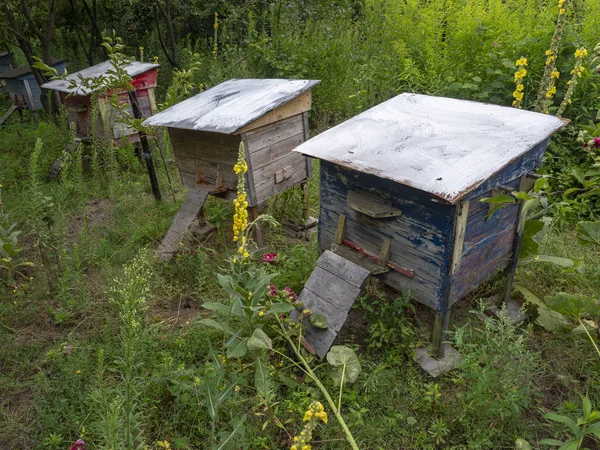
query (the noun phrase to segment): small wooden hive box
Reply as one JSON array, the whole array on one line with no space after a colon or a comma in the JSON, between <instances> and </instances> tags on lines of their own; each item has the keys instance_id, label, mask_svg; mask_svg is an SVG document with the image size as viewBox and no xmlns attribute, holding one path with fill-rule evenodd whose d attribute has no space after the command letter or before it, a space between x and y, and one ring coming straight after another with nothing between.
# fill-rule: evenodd
<instances>
[{"instance_id":1,"label":"small wooden hive box","mask_svg":"<svg viewBox=\"0 0 600 450\"><path fill-rule=\"evenodd\" d=\"M0 52L0 73L2 73L12 69L12 62L11 55L10 53L5 51L6 52Z\"/></svg>"},{"instance_id":2,"label":"small wooden hive box","mask_svg":"<svg viewBox=\"0 0 600 450\"><path fill-rule=\"evenodd\" d=\"M478 201L484 197L491 197L498 191L516 191L528 185L528 175L540 166L549 136L565 124L556 117L516 109L460 100L403 93L321 134L298 147L295 151L321 160L321 197L319 231L319 243L322 250L330 249L376 274L387 284L410 295L437 312L433 340L434 349L440 352L442 332L447 328L452 305L482 283L498 270L507 269L509 274L514 271L523 222L518 204L507 206L488 218L488 205Z\"/></svg>"},{"instance_id":3,"label":"small wooden hive box","mask_svg":"<svg viewBox=\"0 0 600 450\"><path fill-rule=\"evenodd\" d=\"M67 120L70 126L74 125L77 140L88 141L93 134L91 129L92 113L92 101L91 97L94 91L83 80L90 80L111 76L108 72L115 69L110 61L105 61L69 75L64 79L51 81L44 84L42 88L58 91L67 112ZM157 85L157 78L159 65L134 61L130 61L124 68L132 78L132 83L140 111L144 117L148 117L157 111L154 90ZM126 126L118 120L117 111L111 106L110 92L98 98L99 112L94 132L97 138L101 140L107 137L117 144L124 138L133 143L139 142L139 135L131 128ZM120 103L126 105L125 111L132 117L134 116L128 92L122 92L118 94ZM108 126L106 130L104 123Z\"/></svg>"},{"instance_id":4,"label":"small wooden hive box","mask_svg":"<svg viewBox=\"0 0 600 450\"><path fill-rule=\"evenodd\" d=\"M29 109L32 111L38 111L43 108L41 100L42 92L29 65L23 66L0 73L0 79L4 81L14 107L20 109ZM63 73L66 68L66 59L57 59L52 61L52 67L56 69L59 73Z\"/></svg>"},{"instance_id":5,"label":"small wooden hive box","mask_svg":"<svg viewBox=\"0 0 600 450\"><path fill-rule=\"evenodd\" d=\"M312 170L307 158L291 151L307 139L309 131L307 114L311 107L311 89L320 81L306 80L259 79L233 79L220 84L180 103L146 120L146 125L167 127L184 186L190 188L202 188L213 194L220 194L226 197L235 195L238 180L232 168L237 162L239 143L244 141L247 163L246 184L249 207L256 207L272 196L287 188L306 181Z\"/></svg>"}]
</instances>

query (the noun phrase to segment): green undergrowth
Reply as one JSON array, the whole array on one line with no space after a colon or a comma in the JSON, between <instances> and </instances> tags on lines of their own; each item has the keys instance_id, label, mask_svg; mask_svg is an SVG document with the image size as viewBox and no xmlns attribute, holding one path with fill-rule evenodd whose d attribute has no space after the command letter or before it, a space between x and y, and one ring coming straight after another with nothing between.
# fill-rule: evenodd
<instances>
[{"instance_id":1,"label":"green undergrowth","mask_svg":"<svg viewBox=\"0 0 600 450\"><path fill-rule=\"evenodd\" d=\"M123 435L128 387L132 389L130 419L137 441L157 449L166 440L172 448L210 448L210 440L227 435L240 417L247 416L241 431L231 438L230 448L286 448L302 423L302 416L312 401L321 399L318 388L275 358L269 361L272 378L282 380L270 404L257 397L249 366L225 358L226 377L235 376L238 384L214 420L209 413L205 388L215 372L210 349L222 354L220 332L200 325L199 319L210 316L201 304L227 300L214 275L224 270L224 258L235 250L231 243L232 204L216 198L209 199L204 212L218 229L208 236L192 235L184 241L169 264L156 259L153 253L182 202L184 192L177 180L171 195L163 168L158 166L164 200L157 203L151 195L146 175L136 159L121 153L114 167L65 174L62 181L40 182L42 194L53 198L57 261L45 268L35 245L28 166L38 137L44 140L38 164L41 178L66 142L56 125L43 122L39 128L27 123L1 131L0 172L4 208L23 231L21 257L37 264L0 284L0 398L0 448L67 448L80 436L93 448L109 448L110 435L119 440ZM513 327L500 320L481 321L478 314L472 314L477 298L499 291L500 286L492 283L458 305L451 338L463 355L466 363L458 370L432 380L413 360L414 346L429 340L430 313L378 284L372 284L353 310L340 340L357 349L363 370L355 383L343 387L342 413L362 449L416 448L512 448L515 439L523 437L531 442L556 434L541 415L548 410L577 414L580 394L587 394L594 405L600 403L598 384L599 363L587 341L573 335L547 334L533 324ZM599 253L578 247L573 231L551 227L542 245L544 252L580 260L579 271L565 272L543 263L518 270L517 282L542 295L565 291L593 294L600 291ZM272 282L299 292L313 268L318 254L315 233L305 240L291 238L281 229L264 229L267 251L277 253L277 263L265 266L268 271L279 273ZM132 318L136 331L128 383L124 380L124 304L115 299L115 289L127 290L134 282L126 276L133 259L142 261L144 275L134 281L148 291ZM341 429L332 422L315 430L314 446L323 449L345 448ZM318 214L318 176L314 177L309 186L311 214ZM336 390L332 380L325 378L326 387ZM253 252L253 258L262 261L262 252ZM515 367L505 361L520 361Z\"/></svg>"}]
</instances>

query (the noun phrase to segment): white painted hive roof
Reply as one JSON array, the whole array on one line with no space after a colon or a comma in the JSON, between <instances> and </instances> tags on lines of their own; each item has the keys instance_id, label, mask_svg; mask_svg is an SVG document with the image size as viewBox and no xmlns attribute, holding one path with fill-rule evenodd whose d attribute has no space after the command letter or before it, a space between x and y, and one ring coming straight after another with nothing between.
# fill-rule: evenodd
<instances>
[{"instance_id":1,"label":"white painted hive roof","mask_svg":"<svg viewBox=\"0 0 600 450\"><path fill-rule=\"evenodd\" d=\"M300 145L294 151L334 163L361 172L371 174L422 190L454 203L566 124L553 116L511 108L469 101L405 93L391 99L360 114L328 130Z\"/></svg>"},{"instance_id":2,"label":"white painted hive roof","mask_svg":"<svg viewBox=\"0 0 600 450\"><path fill-rule=\"evenodd\" d=\"M232 134L261 117L268 112L286 103L302 94L320 82L316 80L255 79L254 79L233 79L222 83L208 90L175 105L147 119L144 123L151 126L162 126L199 131L207 131L228 134Z\"/></svg>"},{"instance_id":3,"label":"white painted hive roof","mask_svg":"<svg viewBox=\"0 0 600 450\"><path fill-rule=\"evenodd\" d=\"M64 79L51 81L41 86L44 88L67 93L73 93L77 95L88 95L93 91L81 85L81 79L97 78L103 75L108 76L107 71L115 69L108 60L69 75ZM134 77L160 66L158 64L146 63L131 60L125 69L130 76ZM70 87L72 79L77 82L76 87Z\"/></svg>"}]
</instances>

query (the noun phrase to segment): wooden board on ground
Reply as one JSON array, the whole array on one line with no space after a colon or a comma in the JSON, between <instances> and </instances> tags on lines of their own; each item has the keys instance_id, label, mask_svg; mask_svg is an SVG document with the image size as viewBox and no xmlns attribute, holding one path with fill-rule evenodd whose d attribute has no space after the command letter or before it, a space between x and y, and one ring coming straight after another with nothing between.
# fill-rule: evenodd
<instances>
[{"instance_id":1,"label":"wooden board on ground","mask_svg":"<svg viewBox=\"0 0 600 450\"><path fill-rule=\"evenodd\" d=\"M200 213L209 193L207 189L191 188L188 193L181 208L175 217L167 234L156 252L157 257L165 261L170 260L174 252L177 250L179 243L194 221Z\"/></svg>"},{"instance_id":2,"label":"wooden board on ground","mask_svg":"<svg viewBox=\"0 0 600 450\"><path fill-rule=\"evenodd\" d=\"M330 251L325 251L317 261L317 265L307 281L299 299L313 314L321 314L325 316L328 325L327 329L320 329L313 327L308 319L304 319L304 337L314 350L317 356L324 358L341 329L356 298L360 295L362 287L370 272L366 269ZM301 312L293 311L291 315L292 320L298 320Z\"/></svg>"}]
</instances>

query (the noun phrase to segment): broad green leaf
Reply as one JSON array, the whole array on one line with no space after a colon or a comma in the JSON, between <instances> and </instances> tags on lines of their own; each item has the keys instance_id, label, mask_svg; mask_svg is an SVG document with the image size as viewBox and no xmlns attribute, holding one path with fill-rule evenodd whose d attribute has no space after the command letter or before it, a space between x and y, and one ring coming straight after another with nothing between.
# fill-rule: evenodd
<instances>
[{"instance_id":1,"label":"broad green leaf","mask_svg":"<svg viewBox=\"0 0 600 450\"><path fill-rule=\"evenodd\" d=\"M584 396L582 396L583 413L585 418L587 420L592 411L592 406L591 402L588 397Z\"/></svg>"},{"instance_id":2,"label":"broad green leaf","mask_svg":"<svg viewBox=\"0 0 600 450\"><path fill-rule=\"evenodd\" d=\"M576 225L576 229L578 236L578 240L581 245L593 245L600 246L600 221L595 222L580 222Z\"/></svg>"},{"instance_id":3,"label":"broad green leaf","mask_svg":"<svg viewBox=\"0 0 600 450\"><path fill-rule=\"evenodd\" d=\"M519 260L519 265L523 266L532 263L550 263L560 267L567 268L573 267L576 265L572 259L552 256L548 255L532 255Z\"/></svg>"},{"instance_id":4,"label":"broad green leaf","mask_svg":"<svg viewBox=\"0 0 600 450\"><path fill-rule=\"evenodd\" d=\"M559 446L563 445L563 442L555 439L544 439L540 441L540 443L546 445Z\"/></svg>"},{"instance_id":5,"label":"broad green leaf","mask_svg":"<svg viewBox=\"0 0 600 450\"><path fill-rule=\"evenodd\" d=\"M595 437L600 438L600 422L596 422L588 427L586 430L587 434L593 434Z\"/></svg>"},{"instance_id":6,"label":"broad green leaf","mask_svg":"<svg viewBox=\"0 0 600 450\"><path fill-rule=\"evenodd\" d=\"M539 239L536 237L544 230L545 224L542 220L527 220L524 227L522 240L519 258L524 258L531 255L536 255L538 251L539 245Z\"/></svg>"},{"instance_id":7,"label":"broad green leaf","mask_svg":"<svg viewBox=\"0 0 600 450\"><path fill-rule=\"evenodd\" d=\"M327 329L328 325L326 317L322 314L311 314L309 317L309 321L312 326L319 329Z\"/></svg>"},{"instance_id":8,"label":"broad green leaf","mask_svg":"<svg viewBox=\"0 0 600 450\"><path fill-rule=\"evenodd\" d=\"M334 369L331 375L336 384L340 385L342 381L342 373L343 375L343 382L352 383L356 381L361 371L361 367L355 352L351 349L345 346L332 346L326 357L329 364L333 366Z\"/></svg>"},{"instance_id":9,"label":"broad green leaf","mask_svg":"<svg viewBox=\"0 0 600 450\"><path fill-rule=\"evenodd\" d=\"M519 285L514 285L514 289L521 293L524 297L526 302L535 305L537 309L538 316L536 320L537 324L546 330L552 332L566 331L570 330L572 326L566 317L559 313L548 308L540 298L523 286Z\"/></svg>"},{"instance_id":10,"label":"broad green leaf","mask_svg":"<svg viewBox=\"0 0 600 450\"><path fill-rule=\"evenodd\" d=\"M235 435L239 434L242 435L245 433L245 428L244 423L246 419L246 416L242 416L242 417L234 419L230 422L233 428L232 432L228 435L224 437L222 435L222 440L216 450L223 450L230 447L228 445Z\"/></svg>"},{"instance_id":11,"label":"broad green leaf","mask_svg":"<svg viewBox=\"0 0 600 450\"><path fill-rule=\"evenodd\" d=\"M575 421L569 417L553 413L549 413L542 416L546 419L556 422L562 423L568 426L571 431L574 435L579 435L579 429Z\"/></svg>"},{"instance_id":12,"label":"broad green leaf","mask_svg":"<svg viewBox=\"0 0 600 450\"><path fill-rule=\"evenodd\" d=\"M273 381L270 376L268 367L264 360L260 357L256 357L254 361L255 383L255 388L257 389L257 393L268 402L269 402L272 396L273 390Z\"/></svg>"},{"instance_id":13,"label":"broad green leaf","mask_svg":"<svg viewBox=\"0 0 600 450\"><path fill-rule=\"evenodd\" d=\"M248 352L247 339L242 339L235 337L226 344L227 348L227 356L230 358L239 358L244 356Z\"/></svg>"},{"instance_id":14,"label":"broad green leaf","mask_svg":"<svg viewBox=\"0 0 600 450\"><path fill-rule=\"evenodd\" d=\"M224 324L221 324L212 319L204 319L200 320L200 323L206 326L208 326L222 331L226 333L232 334L233 332L231 329Z\"/></svg>"},{"instance_id":15,"label":"broad green leaf","mask_svg":"<svg viewBox=\"0 0 600 450\"><path fill-rule=\"evenodd\" d=\"M563 194L563 199L564 197L566 201L566 197L567 197L571 194L580 190L580 188L568 188Z\"/></svg>"},{"instance_id":16,"label":"broad green leaf","mask_svg":"<svg viewBox=\"0 0 600 450\"><path fill-rule=\"evenodd\" d=\"M560 448L559 446L559 450L578 450L580 449L579 444L579 440L574 438L567 440Z\"/></svg>"},{"instance_id":17,"label":"broad green leaf","mask_svg":"<svg viewBox=\"0 0 600 450\"><path fill-rule=\"evenodd\" d=\"M581 168L577 167L571 170L571 174L583 185L585 181L585 174Z\"/></svg>"},{"instance_id":18,"label":"broad green leaf","mask_svg":"<svg viewBox=\"0 0 600 450\"><path fill-rule=\"evenodd\" d=\"M249 351L253 352L258 351L265 349L271 349L273 348L271 339L262 329L258 328L254 330L252 335L249 339L247 344Z\"/></svg>"},{"instance_id":19,"label":"broad green leaf","mask_svg":"<svg viewBox=\"0 0 600 450\"><path fill-rule=\"evenodd\" d=\"M526 440L522 439L518 439L515 441L516 449L519 450L532 450L532 448L530 444Z\"/></svg>"},{"instance_id":20,"label":"broad green leaf","mask_svg":"<svg viewBox=\"0 0 600 450\"><path fill-rule=\"evenodd\" d=\"M294 310L296 308L290 303L284 302L280 302L273 305L269 309L266 313L266 315L275 314L285 314L290 312Z\"/></svg>"},{"instance_id":21,"label":"broad green leaf","mask_svg":"<svg viewBox=\"0 0 600 450\"><path fill-rule=\"evenodd\" d=\"M545 297L545 304L551 309L562 314L578 320L586 315L600 315L600 304L597 300L587 296L579 294L559 293L557 295L550 297Z\"/></svg>"},{"instance_id":22,"label":"broad green leaf","mask_svg":"<svg viewBox=\"0 0 600 450\"><path fill-rule=\"evenodd\" d=\"M206 303L202 304L203 308L213 311L220 315L226 316L233 315L239 316L239 311L234 313L234 308L219 302L215 302L213 303Z\"/></svg>"}]
</instances>

